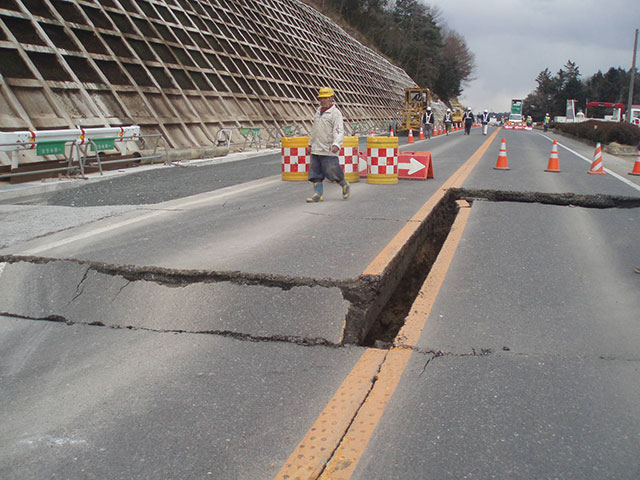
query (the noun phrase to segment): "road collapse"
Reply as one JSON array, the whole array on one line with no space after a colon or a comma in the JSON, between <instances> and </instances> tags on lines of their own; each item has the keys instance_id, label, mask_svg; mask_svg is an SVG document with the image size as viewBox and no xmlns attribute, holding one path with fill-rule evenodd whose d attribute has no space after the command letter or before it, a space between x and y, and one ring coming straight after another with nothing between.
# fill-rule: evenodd
<instances>
[{"instance_id":1,"label":"road collapse","mask_svg":"<svg viewBox=\"0 0 640 480\"><path fill-rule=\"evenodd\" d=\"M219 335L252 342L286 342L306 346L320 346L338 347L352 344L385 349L392 346L449 233L461 207L468 207L477 201L533 203L586 208L640 208L640 198L603 195L554 194L538 192L519 192L449 188L419 223L379 274L362 274L357 278L345 280L260 274L232 271L185 270L145 266L109 264L76 259L58 259L36 256L0 255L2 268L0 302L3 306L0 316L122 329L154 331L161 333L184 333ZM292 319L285 319L275 332L262 329L263 318L256 318L256 328L246 331L238 330L231 319L222 321L223 316L255 315L240 309L233 312L217 311L206 302L208 298L230 294L252 298L277 298L289 303L296 316ZM217 328L211 328L205 321L194 321L185 329L178 321L181 309L179 304L171 317L157 322L152 298L169 297L186 304L203 303L199 310L202 316L220 316ZM301 331L294 328L309 294L317 297L317 310L336 310L344 315L343 325L330 328L319 325L316 330ZM281 321L274 312L258 304L260 314L274 317L273 322ZM131 303L118 304L127 293L137 307L132 312ZM87 312L101 311L97 318L87 321ZM332 323L318 311L319 323Z\"/></svg>"}]
</instances>

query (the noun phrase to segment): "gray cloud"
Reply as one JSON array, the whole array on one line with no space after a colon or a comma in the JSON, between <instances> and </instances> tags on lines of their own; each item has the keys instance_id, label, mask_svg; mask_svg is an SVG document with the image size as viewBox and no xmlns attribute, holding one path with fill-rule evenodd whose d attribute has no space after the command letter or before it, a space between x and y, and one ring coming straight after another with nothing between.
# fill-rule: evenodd
<instances>
[{"instance_id":1,"label":"gray cloud","mask_svg":"<svg viewBox=\"0 0 640 480\"><path fill-rule=\"evenodd\" d=\"M535 77L547 67L554 75L570 59L578 65L584 79L600 70L605 71L612 67L630 68L632 63L634 31L640 27L640 0L433 0L428 3L440 9L442 22L464 36L470 50L474 53L477 67L474 80L464 89L461 101L477 110L487 108L499 111L508 110L511 98L524 97L536 88Z\"/></svg>"}]
</instances>

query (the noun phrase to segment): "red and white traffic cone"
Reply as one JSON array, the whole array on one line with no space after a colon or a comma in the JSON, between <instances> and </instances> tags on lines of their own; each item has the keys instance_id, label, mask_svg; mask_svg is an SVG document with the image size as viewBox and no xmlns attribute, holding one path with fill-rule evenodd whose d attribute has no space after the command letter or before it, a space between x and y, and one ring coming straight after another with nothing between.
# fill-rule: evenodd
<instances>
[{"instance_id":1,"label":"red and white traffic cone","mask_svg":"<svg viewBox=\"0 0 640 480\"><path fill-rule=\"evenodd\" d=\"M549 160L547 169L544 171L551 172L560 172L559 166L558 151L557 141L554 140Z\"/></svg>"},{"instance_id":2,"label":"red and white traffic cone","mask_svg":"<svg viewBox=\"0 0 640 480\"><path fill-rule=\"evenodd\" d=\"M408 143L414 143L414 139L412 131L412 129L409 130L408 139Z\"/></svg>"},{"instance_id":3,"label":"red and white traffic cone","mask_svg":"<svg viewBox=\"0 0 640 480\"><path fill-rule=\"evenodd\" d=\"M419 139L422 140L425 138L424 133L423 125L421 125L420 128L419 135Z\"/></svg>"},{"instance_id":4,"label":"red and white traffic cone","mask_svg":"<svg viewBox=\"0 0 640 480\"><path fill-rule=\"evenodd\" d=\"M605 175L603 167L602 156L601 143L597 142L592 164L590 169L587 173L592 174Z\"/></svg>"},{"instance_id":5,"label":"red and white traffic cone","mask_svg":"<svg viewBox=\"0 0 640 480\"><path fill-rule=\"evenodd\" d=\"M632 172L629 172L629 175L639 175L640 177L640 151L637 155L637 157Z\"/></svg>"},{"instance_id":6,"label":"red and white traffic cone","mask_svg":"<svg viewBox=\"0 0 640 480\"><path fill-rule=\"evenodd\" d=\"M502 138L502 140L496 165L493 169L504 170L509 170L508 163L507 159L506 144L505 138Z\"/></svg>"}]
</instances>

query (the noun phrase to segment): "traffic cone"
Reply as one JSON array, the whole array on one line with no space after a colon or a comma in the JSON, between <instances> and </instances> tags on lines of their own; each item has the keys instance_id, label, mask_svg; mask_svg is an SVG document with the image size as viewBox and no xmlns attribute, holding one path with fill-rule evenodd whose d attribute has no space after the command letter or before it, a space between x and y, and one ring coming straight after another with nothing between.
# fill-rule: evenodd
<instances>
[{"instance_id":1,"label":"traffic cone","mask_svg":"<svg viewBox=\"0 0 640 480\"><path fill-rule=\"evenodd\" d=\"M419 139L422 140L425 138L424 133L423 125L421 125L420 128L419 135Z\"/></svg>"},{"instance_id":2,"label":"traffic cone","mask_svg":"<svg viewBox=\"0 0 640 480\"><path fill-rule=\"evenodd\" d=\"M547 169L544 171L551 172L560 172L559 166L558 153L557 141L554 140L552 149L549 160Z\"/></svg>"},{"instance_id":3,"label":"traffic cone","mask_svg":"<svg viewBox=\"0 0 640 480\"><path fill-rule=\"evenodd\" d=\"M390 130L390 136L393 137L394 135L394 131L392 127Z\"/></svg>"},{"instance_id":4,"label":"traffic cone","mask_svg":"<svg viewBox=\"0 0 640 480\"><path fill-rule=\"evenodd\" d=\"M505 138L502 138L501 145L496 165L493 169L504 170L509 170L507 156L506 147L506 143Z\"/></svg>"},{"instance_id":5,"label":"traffic cone","mask_svg":"<svg viewBox=\"0 0 640 480\"><path fill-rule=\"evenodd\" d=\"M408 139L408 143L414 143L414 139L412 131L412 129L409 130Z\"/></svg>"},{"instance_id":6,"label":"traffic cone","mask_svg":"<svg viewBox=\"0 0 640 480\"><path fill-rule=\"evenodd\" d=\"M590 169L587 173L592 174L605 175L603 167L602 156L601 143L597 142L592 164Z\"/></svg>"},{"instance_id":7,"label":"traffic cone","mask_svg":"<svg viewBox=\"0 0 640 480\"><path fill-rule=\"evenodd\" d=\"M373 126L370 133L370 136L374 136L374 131Z\"/></svg>"},{"instance_id":8,"label":"traffic cone","mask_svg":"<svg viewBox=\"0 0 640 480\"><path fill-rule=\"evenodd\" d=\"M639 152L636 159L633 170L628 174L631 175L640 175L640 152Z\"/></svg>"}]
</instances>

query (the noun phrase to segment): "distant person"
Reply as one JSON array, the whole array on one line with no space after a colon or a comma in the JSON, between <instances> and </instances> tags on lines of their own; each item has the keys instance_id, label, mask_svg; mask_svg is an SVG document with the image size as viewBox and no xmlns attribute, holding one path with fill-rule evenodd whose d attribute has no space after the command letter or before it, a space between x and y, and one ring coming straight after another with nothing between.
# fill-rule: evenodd
<instances>
[{"instance_id":1,"label":"distant person","mask_svg":"<svg viewBox=\"0 0 640 480\"><path fill-rule=\"evenodd\" d=\"M531 116L527 116L526 123L528 127L531 127L533 123L532 117Z\"/></svg>"},{"instance_id":2,"label":"distant person","mask_svg":"<svg viewBox=\"0 0 640 480\"><path fill-rule=\"evenodd\" d=\"M483 135L487 135L489 120L489 114L487 109L485 109L483 113L480 114L479 119L481 121L482 127Z\"/></svg>"},{"instance_id":3,"label":"distant person","mask_svg":"<svg viewBox=\"0 0 640 480\"><path fill-rule=\"evenodd\" d=\"M328 87L324 87L319 90L318 98L320 105L314 116L310 136L311 158L308 179L313 185L314 192L312 197L306 199L307 202L319 202L323 200L323 180L326 179L342 186L343 200L349 198L350 192L350 186L344 176L344 172L339 163L339 153L342 146L344 135L343 117L341 112L334 104L334 91Z\"/></svg>"},{"instance_id":4,"label":"distant person","mask_svg":"<svg viewBox=\"0 0 640 480\"><path fill-rule=\"evenodd\" d=\"M470 135L471 127L475 120L474 116L471 110L471 106L470 108L469 106L463 115L463 120L465 131L465 135Z\"/></svg>"},{"instance_id":5,"label":"distant person","mask_svg":"<svg viewBox=\"0 0 640 480\"><path fill-rule=\"evenodd\" d=\"M445 125L445 129L446 135L450 135L449 134L452 124L453 119L452 118L452 113L450 108L447 108L446 112L444 116L443 121Z\"/></svg>"},{"instance_id":6,"label":"distant person","mask_svg":"<svg viewBox=\"0 0 640 480\"><path fill-rule=\"evenodd\" d=\"M424 131L426 138L430 138L433 131L435 121L435 117L431 109L431 107L427 107L427 111L423 114L422 123L424 126Z\"/></svg>"},{"instance_id":7,"label":"distant person","mask_svg":"<svg viewBox=\"0 0 640 480\"><path fill-rule=\"evenodd\" d=\"M550 117L549 113L546 113L543 122L544 132L547 132L549 127L550 121Z\"/></svg>"}]
</instances>

